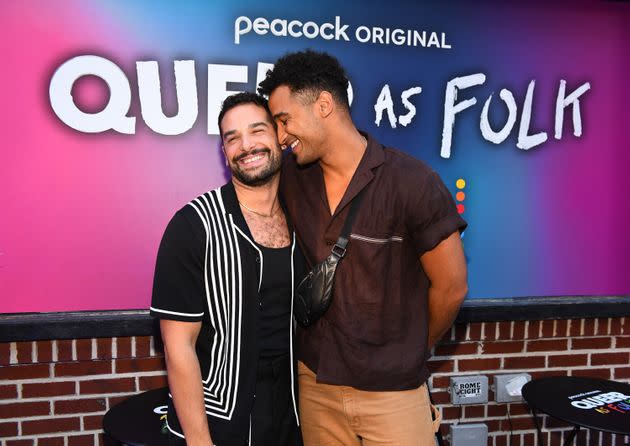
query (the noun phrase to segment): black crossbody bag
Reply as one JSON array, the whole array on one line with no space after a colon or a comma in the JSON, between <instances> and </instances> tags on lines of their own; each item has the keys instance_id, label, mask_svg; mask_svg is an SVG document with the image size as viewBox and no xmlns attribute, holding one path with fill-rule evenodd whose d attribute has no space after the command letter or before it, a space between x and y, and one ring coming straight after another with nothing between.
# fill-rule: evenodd
<instances>
[{"instance_id":1,"label":"black crossbody bag","mask_svg":"<svg viewBox=\"0 0 630 446\"><path fill-rule=\"evenodd\" d=\"M338 264L345 255L349 239L351 228L360 204L362 193L360 192L351 202L350 208L339 237L334 245L330 254L326 259L313 267L298 285L295 291L293 307L293 313L298 323L304 327L310 326L326 312L332 303L333 295L333 289L335 274Z\"/></svg>"}]
</instances>

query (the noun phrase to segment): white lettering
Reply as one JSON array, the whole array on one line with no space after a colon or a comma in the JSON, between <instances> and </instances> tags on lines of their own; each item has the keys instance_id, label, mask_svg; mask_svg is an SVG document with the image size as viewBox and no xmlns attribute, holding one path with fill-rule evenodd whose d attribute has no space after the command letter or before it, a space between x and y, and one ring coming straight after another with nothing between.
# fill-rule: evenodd
<instances>
[{"instance_id":1,"label":"white lettering","mask_svg":"<svg viewBox=\"0 0 630 446\"><path fill-rule=\"evenodd\" d=\"M574 132L574 136L580 137L582 133L582 127L581 118L579 97L591 88L590 83L587 82L583 84L571 94L565 97L566 87L566 80L561 80L556 102L555 121L555 139L561 139L563 127L564 109L570 105L572 105L572 113Z\"/></svg>"},{"instance_id":2,"label":"white lettering","mask_svg":"<svg viewBox=\"0 0 630 446\"><path fill-rule=\"evenodd\" d=\"M445 96L444 116L441 151L441 158L450 158L451 152L452 134L454 126L456 114L472 106L477 102L476 98L469 99L456 104L457 95L459 90L482 84L486 81L486 75L482 73L476 73L476 74L455 78L449 81L447 84Z\"/></svg>"},{"instance_id":3,"label":"white lettering","mask_svg":"<svg viewBox=\"0 0 630 446\"><path fill-rule=\"evenodd\" d=\"M49 88L49 97L52 109L62 122L76 130L88 133L98 133L112 129L125 134L134 134L136 117L126 117L131 101L131 90L126 74L116 65L103 57L89 55L72 58L60 66L55 72L51 80ZM77 79L87 75L93 75L100 78L108 85L110 92L109 100L104 109L96 113L86 113L80 110L74 102L72 95L72 88Z\"/></svg>"},{"instance_id":4,"label":"white lettering","mask_svg":"<svg viewBox=\"0 0 630 446\"><path fill-rule=\"evenodd\" d=\"M138 81L139 95L142 116L147 126L159 134L168 135L178 135L190 130L196 121L198 114L198 104L194 60L174 61L174 68L178 111L176 115L172 117L165 116L162 109L162 100L158 66L157 61L136 62Z\"/></svg>"},{"instance_id":5,"label":"white lettering","mask_svg":"<svg viewBox=\"0 0 630 446\"><path fill-rule=\"evenodd\" d=\"M528 150L547 141L547 136L546 132L542 132L532 135L528 135L532 110L532 99L535 86L535 80L532 80L528 86L520 122L518 137L517 147L523 150Z\"/></svg>"},{"instance_id":6,"label":"white lettering","mask_svg":"<svg viewBox=\"0 0 630 446\"><path fill-rule=\"evenodd\" d=\"M504 126L500 131L496 132L491 128L488 116L490 103L492 98L492 94L485 102L482 112L480 122L480 128L482 135L486 140L495 144L500 144L508 137L513 128L516 121L517 113L517 106L514 97L510 91L506 89L502 89L499 94L500 98L504 101L508 109L508 115L507 120Z\"/></svg>"}]
</instances>

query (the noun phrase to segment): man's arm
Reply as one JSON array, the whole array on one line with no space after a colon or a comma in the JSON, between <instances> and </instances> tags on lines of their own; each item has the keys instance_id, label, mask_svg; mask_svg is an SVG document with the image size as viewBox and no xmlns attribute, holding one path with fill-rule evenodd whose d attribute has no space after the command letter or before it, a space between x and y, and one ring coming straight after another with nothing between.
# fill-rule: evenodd
<instances>
[{"instance_id":1,"label":"man's arm","mask_svg":"<svg viewBox=\"0 0 630 446\"><path fill-rule=\"evenodd\" d=\"M426 252L420 256L422 266L430 281L428 300L429 321L428 348L432 347L452 325L467 292L467 282L466 263L460 236L458 230L437 245L434 249Z\"/></svg>"},{"instance_id":2,"label":"man's arm","mask_svg":"<svg viewBox=\"0 0 630 446\"><path fill-rule=\"evenodd\" d=\"M160 326L164 347L167 370L168 383L179 421L186 439L187 446L208 446L213 444L210 435L205 408L199 361L195 349L195 344L201 328L201 322L183 322L171 320L160 320Z\"/></svg>"}]
</instances>

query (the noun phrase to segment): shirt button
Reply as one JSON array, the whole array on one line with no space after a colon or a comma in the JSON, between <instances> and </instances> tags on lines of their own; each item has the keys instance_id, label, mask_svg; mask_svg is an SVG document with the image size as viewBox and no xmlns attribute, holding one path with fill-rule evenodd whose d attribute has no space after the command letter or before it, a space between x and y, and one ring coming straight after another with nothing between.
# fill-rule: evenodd
<instances>
[{"instance_id":1,"label":"shirt button","mask_svg":"<svg viewBox=\"0 0 630 446\"><path fill-rule=\"evenodd\" d=\"M326 245L331 246L335 243L334 242L333 240L326 240Z\"/></svg>"},{"instance_id":2,"label":"shirt button","mask_svg":"<svg viewBox=\"0 0 630 446\"><path fill-rule=\"evenodd\" d=\"M260 263L260 257L258 256L256 256L256 260L255 258L256 263Z\"/></svg>"}]
</instances>

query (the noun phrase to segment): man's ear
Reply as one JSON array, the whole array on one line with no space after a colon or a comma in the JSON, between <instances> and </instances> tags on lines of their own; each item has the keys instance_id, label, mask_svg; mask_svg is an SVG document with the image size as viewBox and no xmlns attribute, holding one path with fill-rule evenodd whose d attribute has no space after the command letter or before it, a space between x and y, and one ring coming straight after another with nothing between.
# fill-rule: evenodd
<instances>
[{"instance_id":1,"label":"man's ear","mask_svg":"<svg viewBox=\"0 0 630 446\"><path fill-rule=\"evenodd\" d=\"M335 108L335 102L333 97L330 92L323 90L325 91L321 91L316 101L316 110L322 118L326 118L331 115Z\"/></svg>"}]
</instances>

